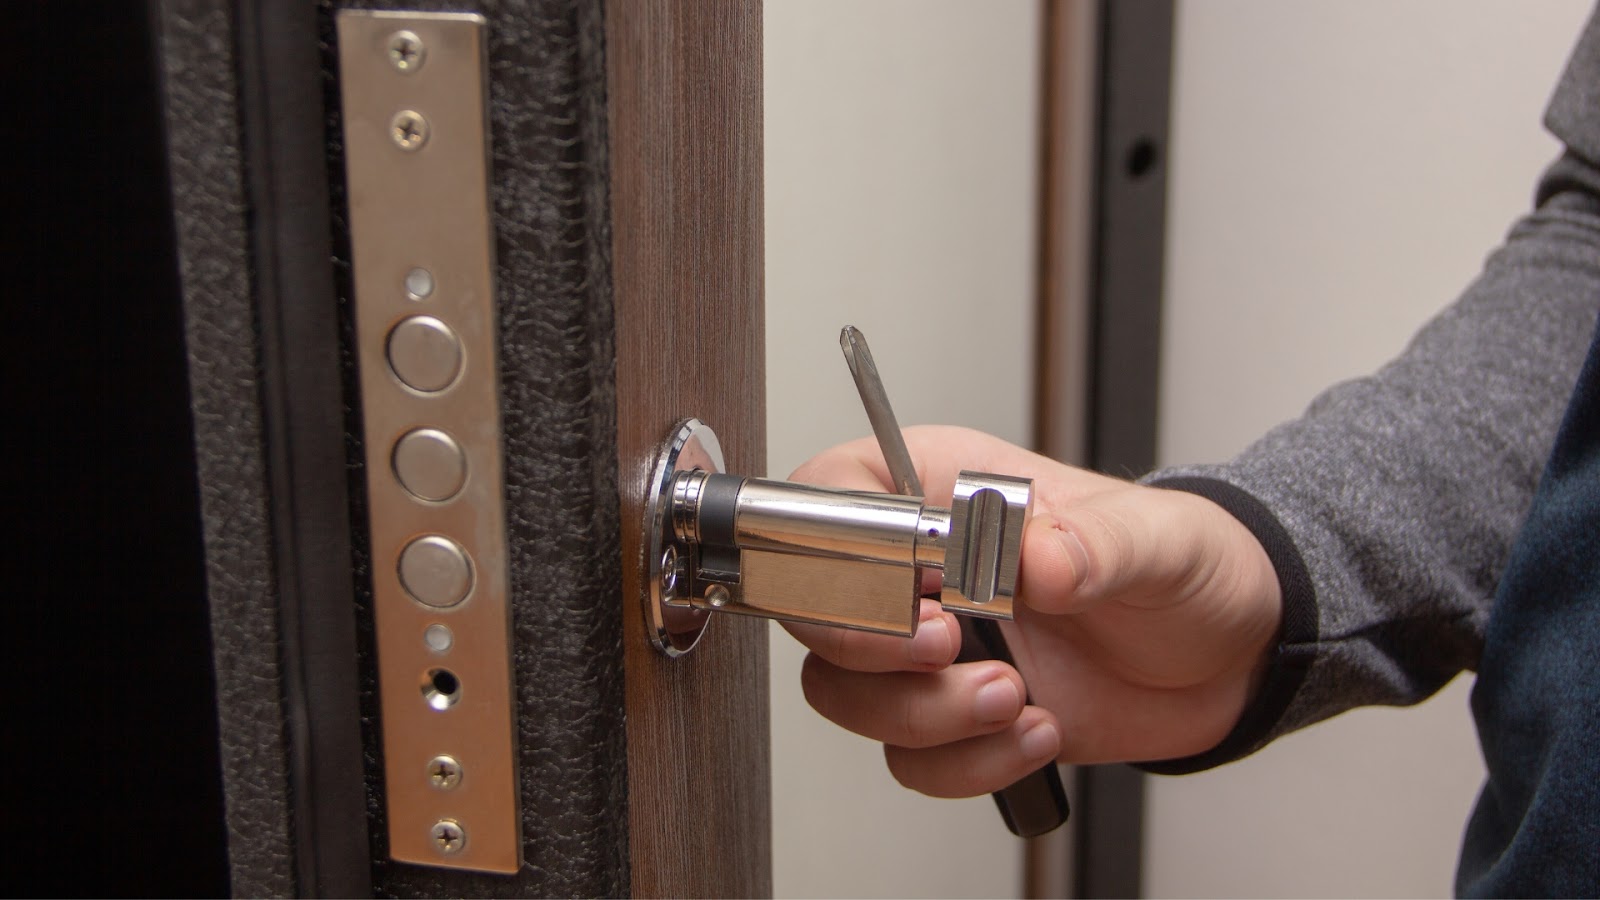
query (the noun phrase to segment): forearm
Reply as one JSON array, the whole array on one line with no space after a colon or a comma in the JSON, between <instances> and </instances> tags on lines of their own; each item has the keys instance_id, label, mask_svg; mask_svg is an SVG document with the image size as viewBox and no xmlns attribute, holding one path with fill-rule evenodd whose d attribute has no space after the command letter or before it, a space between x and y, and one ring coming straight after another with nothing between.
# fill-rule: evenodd
<instances>
[{"instance_id":1,"label":"forearm","mask_svg":"<svg viewBox=\"0 0 1600 900\"><path fill-rule=\"evenodd\" d=\"M1229 739L1211 755L1153 769L1183 771L1228 761L1278 735L1358 705L1416 702L1476 661L1495 584L1531 498L1600 309L1600 169L1571 153L1546 173L1537 210L1519 223L1464 296L1421 331L1403 355L1374 375L1337 386L1318 398L1302 418L1278 427L1228 465L1164 470L1146 481L1204 494L1236 514L1267 547L1284 589L1284 631L1261 696Z\"/></svg>"}]
</instances>

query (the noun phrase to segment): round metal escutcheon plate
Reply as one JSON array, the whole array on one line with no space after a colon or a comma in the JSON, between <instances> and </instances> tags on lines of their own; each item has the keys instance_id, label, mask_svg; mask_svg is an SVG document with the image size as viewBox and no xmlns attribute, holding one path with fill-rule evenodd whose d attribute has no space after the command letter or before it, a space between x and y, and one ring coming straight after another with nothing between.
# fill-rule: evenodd
<instances>
[{"instance_id":1,"label":"round metal escutcheon plate","mask_svg":"<svg viewBox=\"0 0 1600 900\"><path fill-rule=\"evenodd\" d=\"M645 594L645 623L649 637L655 647L669 657L677 657L690 652L702 636L710 617L708 612L668 601L680 601L687 597L689 577L679 569L687 560L680 560L672 539L672 525L669 518L672 481L677 472L700 470L716 473L724 472L724 460L719 441L711 428L697 419L689 418L679 422L663 447L648 487L644 527L648 590Z\"/></svg>"}]
</instances>

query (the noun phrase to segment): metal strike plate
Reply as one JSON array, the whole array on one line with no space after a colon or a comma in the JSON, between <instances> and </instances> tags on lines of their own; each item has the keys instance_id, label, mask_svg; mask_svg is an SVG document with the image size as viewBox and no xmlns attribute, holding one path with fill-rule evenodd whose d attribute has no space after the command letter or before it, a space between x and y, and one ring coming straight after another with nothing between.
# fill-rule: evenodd
<instances>
[{"instance_id":1,"label":"metal strike plate","mask_svg":"<svg viewBox=\"0 0 1600 900\"><path fill-rule=\"evenodd\" d=\"M411 863L514 874L521 864L495 321L495 288L487 145L485 20L473 14L340 10L336 17L353 276L355 326L366 461L389 853L394 859Z\"/></svg>"}]
</instances>

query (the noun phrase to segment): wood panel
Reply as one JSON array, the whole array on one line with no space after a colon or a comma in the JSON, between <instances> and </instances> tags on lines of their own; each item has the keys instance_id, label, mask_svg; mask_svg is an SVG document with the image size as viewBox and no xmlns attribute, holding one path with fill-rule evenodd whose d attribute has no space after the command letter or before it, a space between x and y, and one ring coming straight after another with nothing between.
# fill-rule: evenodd
<instances>
[{"instance_id":1,"label":"wood panel","mask_svg":"<svg viewBox=\"0 0 1600 900\"><path fill-rule=\"evenodd\" d=\"M641 540L644 489L656 448L681 416L696 415L719 433L730 471L759 475L765 462L763 319L761 13L760 0L687 0L671 3L612 2L606 12L617 361L619 473L623 517L624 627L632 890L638 896L766 896L772 891L766 624L761 620L717 616L697 649L679 660L667 660L647 644L641 616L644 558Z\"/></svg>"}]
</instances>

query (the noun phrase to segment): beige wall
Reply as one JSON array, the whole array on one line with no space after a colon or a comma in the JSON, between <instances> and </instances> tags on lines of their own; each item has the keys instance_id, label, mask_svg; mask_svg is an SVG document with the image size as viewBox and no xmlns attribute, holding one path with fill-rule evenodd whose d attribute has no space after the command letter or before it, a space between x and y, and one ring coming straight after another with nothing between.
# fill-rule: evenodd
<instances>
[{"instance_id":1,"label":"beige wall","mask_svg":"<svg viewBox=\"0 0 1600 900\"><path fill-rule=\"evenodd\" d=\"M872 0L769 0L765 7L765 130L769 470L781 478L816 451L870 432L836 342L841 326L854 323L867 334L902 423L955 421L1022 441L1028 433L1037 46L1034 0ZM774 626L772 664L775 884L778 896L1008 896L1018 892L1020 859L990 800L938 801L905 791L888 774L877 746L828 724L808 708L798 687L800 646Z\"/></svg>"},{"instance_id":2,"label":"beige wall","mask_svg":"<svg viewBox=\"0 0 1600 900\"><path fill-rule=\"evenodd\" d=\"M1346 0L1288 3L1270 0L1192 0L1179 4L1160 450L1164 462L1224 459L1270 425L1297 413L1321 386L1370 370L1400 349L1417 325L1457 294L1529 199L1536 175L1557 147L1538 127L1541 110L1589 5L1586 1ZM1419 710L1361 710L1279 742L1250 760L1202 776L1153 780L1148 800L1147 889L1152 896L1446 896L1450 889L1460 832L1482 775L1466 703L1469 681L1460 680Z\"/></svg>"},{"instance_id":3,"label":"beige wall","mask_svg":"<svg viewBox=\"0 0 1600 900\"><path fill-rule=\"evenodd\" d=\"M1209 0L1179 4L1161 433L1164 461L1223 459L1276 421L1296 414L1321 386L1368 370L1396 352L1417 324L1459 292L1529 196L1535 174L1556 148L1538 129L1538 114L1587 6L1586 0ZM771 0L765 5L769 470L780 477L818 449L868 432L835 344L846 321L867 331L904 422L956 421L1022 441L1027 430L1037 13L1033 1ZM1461 682L1418 710L1364 710L1284 740L1248 761L1205 775L1153 781L1148 802L1147 889L1152 896L1419 896L1448 894L1461 824L1482 776ZM1007 896L1018 891L1016 851L987 800L931 801L897 788L873 744L830 727L806 707L798 688L799 648L773 629L774 886L780 896Z\"/></svg>"}]
</instances>

